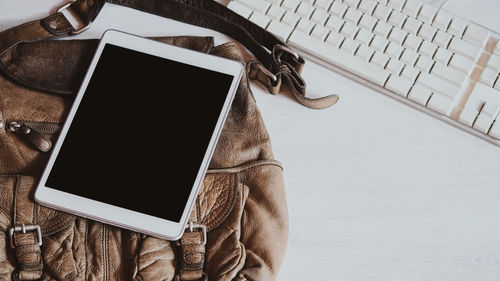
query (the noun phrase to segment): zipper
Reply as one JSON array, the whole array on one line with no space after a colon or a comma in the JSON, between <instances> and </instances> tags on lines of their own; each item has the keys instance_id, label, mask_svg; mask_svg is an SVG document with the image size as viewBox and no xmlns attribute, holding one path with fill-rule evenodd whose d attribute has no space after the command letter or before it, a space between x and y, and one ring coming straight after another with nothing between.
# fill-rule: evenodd
<instances>
[{"instance_id":1,"label":"zipper","mask_svg":"<svg viewBox=\"0 0 500 281\"><path fill-rule=\"evenodd\" d=\"M60 127L58 123L42 122L33 122L17 120L12 120L7 122L6 131L12 133L14 133L26 136L36 148L43 152L48 152L52 146L52 142L44 135L48 134L52 134L56 133L60 131Z\"/></svg>"}]
</instances>

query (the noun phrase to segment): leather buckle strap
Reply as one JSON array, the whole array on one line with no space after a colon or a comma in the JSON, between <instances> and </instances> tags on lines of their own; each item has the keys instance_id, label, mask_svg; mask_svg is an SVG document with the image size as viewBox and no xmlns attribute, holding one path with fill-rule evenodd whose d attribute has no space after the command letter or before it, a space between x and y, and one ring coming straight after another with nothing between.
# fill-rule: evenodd
<instances>
[{"instance_id":1,"label":"leather buckle strap","mask_svg":"<svg viewBox=\"0 0 500 281\"><path fill-rule=\"evenodd\" d=\"M41 227L38 225L25 225L24 223L20 226L15 226L10 228L9 231L9 236L11 249L16 247L16 245L14 241L14 237L15 233L20 233L25 234L28 232L32 232L30 231L36 232L36 234L38 242L37 241L38 246L42 246L42 240Z\"/></svg>"},{"instance_id":2,"label":"leather buckle strap","mask_svg":"<svg viewBox=\"0 0 500 281\"><path fill-rule=\"evenodd\" d=\"M206 281L208 277L203 270L205 263L205 246L207 242L207 230L205 225L189 222L182 237L176 242L179 250L179 255L180 259L178 268L178 272L174 280L177 281Z\"/></svg>"}]
</instances>

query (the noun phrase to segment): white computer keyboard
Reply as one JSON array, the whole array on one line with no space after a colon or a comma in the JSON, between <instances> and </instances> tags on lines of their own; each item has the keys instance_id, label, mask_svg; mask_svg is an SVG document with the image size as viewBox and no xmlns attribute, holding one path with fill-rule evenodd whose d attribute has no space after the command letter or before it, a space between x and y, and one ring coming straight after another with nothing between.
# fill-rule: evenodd
<instances>
[{"instance_id":1,"label":"white computer keyboard","mask_svg":"<svg viewBox=\"0 0 500 281\"><path fill-rule=\"evenodd\" d=\"M230 9L276 35L298 50L303 55L327 66L387 94L500 146L500 56L499 34L419 0L233 0L227 5Z\"/></svg>"}]
</instances>

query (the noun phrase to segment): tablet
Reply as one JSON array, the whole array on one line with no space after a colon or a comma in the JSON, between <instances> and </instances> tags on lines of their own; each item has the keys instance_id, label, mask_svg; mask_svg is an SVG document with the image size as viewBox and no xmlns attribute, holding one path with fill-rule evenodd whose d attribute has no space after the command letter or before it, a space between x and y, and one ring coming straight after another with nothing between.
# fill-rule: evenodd
<instances>
[{"instance_id":1,"label":"tablet","mask_svg":"<svg viewBox=\"0 0 500 281\"><path fill-rule=\"evenodd\" d=\"M94 56L49 159L35 193L35 200L43 205L113 225L175 241L182 235L201 184L243 72L243 65L235 61L176 47L155 41L116 31L110 30L104 34Z\"/></svg>"}]
</instances>

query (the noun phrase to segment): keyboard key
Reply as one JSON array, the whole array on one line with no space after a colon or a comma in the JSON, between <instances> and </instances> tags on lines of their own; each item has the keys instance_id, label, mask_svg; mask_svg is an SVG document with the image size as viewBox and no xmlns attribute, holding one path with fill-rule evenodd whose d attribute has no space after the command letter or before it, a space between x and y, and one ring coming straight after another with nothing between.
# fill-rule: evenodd
<instances>
[{"instance_id":1,"label":"keyboard key","mask_svg":"<svg viewBox=\"0 0 500 281\"><path fill-rule=\"evenodd\" d=\"M484 102L477 100L473 100L475 101L469 101L465 106L459 116L458 121L470 127L472 127L484 103Z\"/></svg>"},{"instance_id":2,"label":"keyboard key","mask_svg":"<svg viewBox=\"0 0 500 281\"><path fill-rule=\"evenodd\" d=\"M493 53L490 57L489 62L488 60L487 66L499 72L500 72L500 56L498 56L494 54Z\"/></svg>"},{"instance_id":3,"label":"keyboard key","mask_svg":"<svg viewBox=\"0 0 500 281\"><path fill-rule=\"evenodd\" d=\"M401 76L413 82L415 82L417 78L421 72L417 69L411 66L407 65L406 65L401 74Z\"/></svg>"},{"instance_id":4,"label":"keyboard key","mask_svg":"<svg viewBox=\"0 0 500 281\"><path fill-rule=\"evenodd\" d=\"M375 26L377 22L377 19L371 16L364 14L366 15L363 15L359 23L359 26L365 28L370 31L372 31Z\"/></svg>"},{"instance_id":5,"label":"keyboard key","mask_svg":"<svg viewBox=\"0 0 500 281\"><path fill-rule=\"evenodd\" d=\"M281 3L281 7L293 12L295 12L297 8L300 3L300 1L298 0L284 0L282 4ZM254 0L244 0L247 1L256 1ZM257 0L259 1L261 0Z\"/></svg>"},{"instance_id":6,"label":"keyboard key","mask_svg":"<svg viewBox=\"0 0 500 281\"><path fill-rule=\"evenodd\" d=\"M435 60L444 64L444 65L448 65L449 62L453 54L453 53L441 47L439 47L436 52L433 58Z\"/></svg>"},{"instance_id":7,"label":"keyboard key","mask_svg":"<svg viewBox=\"0 0 500 281\"><path fill-rule=\"evenodd\" d=\"M280 6L283 1L284 0L269 0L267 1L271 3L271 4ZM312 1L310 0L303 0L306 1Z\"/></svg>"},{"instance_id":8,"label":"keyboard key","mask_svg":"<svg viewBox=\"0 0 500 281\"><path fill-rule=\"evenodd\" d=\"M483 71L480 78L480 82L481 82L490 87L493 87L499 75L498 71L495 70L489 67L486 67ZM500 96L500 91L499 94Z\"/></svg>"},{"instance_id":9,"label":"keyboard key","mask_svg":"<svg viewBox=\"0 0 500 281\"><path fill-rule=\"evenodd\" d=\"M296 27L295 26L300 19L300 17L299 16L295 14L290 12L286 12L282 19L281 18L281 22L292 27Z\"/></svg>"},{"instance_id":10,"label":"keyboard key","mask_svg":"<svg viewBox=\"0 0 500 281\"><path fill-rule=\"evenodd\" d=\"M311 33L311 36L316 38L322 41L324 41L325 40L327 35L328 35L329 30L328 29L324 27L316 24Z\"/></svg>"},{"instance_id":11,"label":"keyboard key","mask_svg":"<svg viewBox=\"0 0 500 281\"><path fill-rule=\"evenodd\" d=\"M493 124L489 132L489 135L496 139L500 140L500 119L497 117L496 121Z\"/></svg>"},{"instance_id":12,"label":"keyboard key","mask_svg":"<svg viewBox=\"0 0 500 281\"><path fill-rule=\"evenodd\" d=\"M329 11L335 15L342 18L347 10L348 8L348 6L343 3L342 3L339 1L335 1L331 6Z\"/></svg>"},{"instance_id":13,"label":"keyboard key","mask_svg":"<svg viewBox=\"0 0 500 281\"><path fill-rule=\"evenodd\" d=\"M356 52L356 56L368 62L370 60L374 53L374 51L366 45L362 44L360 46Z\"/></svg>"},{"instance_id":14,"label":"keyboard key","mask_svg":"<svg viewBox=\"0 0 500 281\"><path fill-rule=\"evenodd\" d=\"M311 17L311 21L321 25L325 25L326 22L329 16L330 15L326 12L321 10L316 9L313 13Z\"/></svg>"},{"instance_id":15,"label":"keyboard key","mask_svg":"<svg viewBox=\"0 0 500 281\"><path fill-rule=\"evenodd\" d=\"M425 73L421 73L416 81L435 91L441 92L451 98L453 98L458 94L460 90L460 86L444 79L436 75Z\"/></svg>"},{"instance_id":16,"label":"keyboard key","mask_svg":"<svg viewBox=\"0 0 500 281\"><path fill-rule=\"evenodd\" d=\"M408 16L396 10L392 12L388 20L388 23L396 27L401 28L408 17Z\"/></svg>"},{"instance_id":17,"label":"keyboard key","mask_svg":"<svg viewBox=\"0 0 500 281\"><path fill-rule=\"evenodd\" d=\"M393 28L389 36L389 40L396 43L400 45L402 45L406 38L408 34L407 32L396 27L394 28Z\"/></svg>"},{"instance_id":18,"label":"keyboard key","mask_svg":"<svg viewBox=\"0 0 500 281\"><path fill-rule=\"evenodd\" d=\"M419 54L424 55L430 58L432 58L438 47L438 46L428 41L423 41L418 51Z\"/></svg>"},{"instance_id":19,"label":"keyboard key","mask_svg":"<svg viewBox=\"0 0 500 281\"><path fill-rule=\"evenodd\" d=\"M427 24L431 24L437 12L437 8L428 4L423 4L423 5L418 15L417 19L418 19Z\"/></svg>"},{"instance_id":20,"label":"keyboard key","mask_svg":"<svg viewBox=\"0 0 500 281\"><path fill-rule=\"evenodd\" d=\"M426 56L420 56L417 61L415 67L425 72L430 72L430 70L432 67L434 63L434 61L428 57Z\"/></svg>"},{"instance_id":21,"label":"keyboard key","mask_svg":"<svg viewBox=\"0 0 500 281\"><path fill-rule=\"evenodd\" d=\"M392 42L390 42L385 51L386 54L393 58L398 59L401 55L404 49L403 47L396 43Z\"/></svg>"},{"instance_id":22,"label":"keyboard key","mask_svg":"<svg viewBox=\"0 0 500 281\"><path fill-rule=\"evenodd\" d=\"M402 54L400 60L407 64L411 66L415 66L414 65L419 56L418 53L413 50L409 49L405 49Z\"/></svg>"},{"instance_id":23,"label":"keyboard key","mask_svg":"<svg viewBox=\"0 0 500 281\"><path fill-rule=\"evenodd\" d=\"M390 59L390 60L386 66L386 70L389 70L392 74L397 75L399 76L404 66L404 64L396 59Z\"/></svg>"},{"instance_id":24,"label":"keyboard key","mask_svg":"<svg viewBox=\"0 0 500 281\"><path fill-rule=\"evenodd\" d=\"M469 75L473 70L475 67L475 63L469 58L459 54L454 54L450 61L449 66L453 67L462 71Z\"/></svg>"},{"instance_id":25,"label":"keyboard key","mask_svg":"<svg viewBox=\"0 0 500 281\"><path fill-rule=\"evenodd\" d=\"M375 9L374 13L373 14L374 17L385 22L388 18L391 13L392 9L386 6L380 5L378 5Z\"/></svg>"},{"instance_id":26,"label":"keyboard key","mask_svg":"<svg viewBox=\"0 0 500 281\"><path fill-rule=\"evenodd\" d=\"M343 25L346 22L339 17L332 15L328 20L326 24L326 27L333 31L338 32L339 32Z\"/></svg>"},{"instance_id":27,"label":"keyboard key","mask_svg":"<svg viewBox=\"0 0 500 281\"><path fill-rule=\"evenodd\" d=\"M452 37L451 35L444 32L440 30L439 29L435 36L433 42L440 46L440 47L447 48L448 48L449 42L451 41Z\"/></svg>"},{"instance_id":28,"label":"keyboard key","mask_svg":"<svg viewBox=\"0 0 500 281\"><path fill-rule=\"evenodd\" d=\"M331 4L332 4L333 0L316 0L316 3L315 1L314 6L324 11L327 11Z\"/></svg>"},{"instance_id":29,"label":"keyboard key","mask_svg":"<svg viewBox=\"0 0 500 281\"><path fill-rule=\"evenodd\" d=\"M251 21L261 27L265 29L269 23L270 21L270 19L268 18L263 14L259 12L253 12L249 19Z\"/></svg>"},{"instance_id":30,"label":"keyboard key","mask_svg":"<svg viewBox=\"0 0 500 281\"><path fill-rule=\"evenodd\" d=\"M346 37L352 39L354 38L359 29L357 26L352 23L348 22L346 22L343 26L340 33Z\"/></svg>"},{"instance_id":31,"label":"keyboard key","mask_svg":"<svg viewBox=\"0 0 500 281\"><path fill-rule=\"evenodd\" d=\"M238 1L249 7L253 10L256 11L263 13L265 13L271 4L268 2L264 0L240 0ZM287 0L290 1L297 1L298 3L298 0Z\"/></svg>"},{"instance_id":32,"label":"keyboard key","mask_svg":"<svg viewBox=\"0 0 500 281\"><path fill-rule=\"evenodd\" d=\"M404 24L403 29L404 30L411 34L412 34L416 35L422 24L422 22L412 18L408 18Z\"/></svg>"},{"instance_id":33,"label":"keyboard key","mask_svg":"<svg viewBox=\"0 0 500 281\"><path fill-rule=\"evenodd\" d=\"M376 25L374 29L374 33L379 35L385 38L387 38L390 32L391 32L392 26L384 22L379 21Z\"/></svg>"},{"instance_id":34,"label":"keyboard key","mask_svg":"<svg viewBox=\"0 0 500 281\"><path fill-rule=\"evenodd\" d=\"M331 31L326 40L326 44L327 43L333 46L338 49L342 43L344 41L345 37L339 34Z\"/></svg>"},{"instance_id":35,"label":"keyboard key","mask_svg":"<svg viewBox=\"0 0 500 281\"><path fill-rule=\"evenodd\" d=\"M350 54L353 55L359 46L359 43L356 42L349 38L345 38L341 46L341 50L345 51Z\"/></svg>"},{"instance_id":36,"label":"keyboard key","mask_svg":"<svg viewBox=\"0 0 500 281\"><path fill-rule=\"evenodd\" d=\"M377 4L377 2L373 0L362 0L359 6L359 10L364 13L367 14L371 15L375 8Z\"/></svg>"},{"instance_id":37,"label":"keyboard key","mask_svg":"<svg viewBox=\"0 0 500 281\"><path fill-rule=\"evenodd\" d=\"M431 74L435 75L461 86L462 84L466 82L467 78L467 74L454 68L450 67L449 67L439 62L434 65L432 69Z\"/></svg>"},{"instance_id":38,"label":"keyboard key","mask_svg":"<svg viewBox=\"0 0 500 281\"><path fill-rule=\"evenodd\" d=\"M345 3L349 6L354 8L358 8L357 7L359 4L360 0L344 0L344 4Z\"/></svg>"},{"instance_id":39,"label":"keyboard key","mask_svg":"<svg viewBox=\"0 0 500 281\"><path fill-rule=\"evenodd\" d=\"M375 35L370 45L370 46L376 50L381 51L379 52L384 52L389 42L388 40L378 35Z\"/></svg>"},{"instance_id":40,"label":"keyboard key","mask_svg":"<svg viewBox=\"0 0 500 281\"><path fill-rule=\"evenodd\" d=\"M390 58L385 54L384 54L382 52L376 51L369 62L380 67L381 68L385 68L385 67L388 62Z\"/></svg>"},{"instance_id":41,"label":"keyboard key","mask_svg":"<svg viewBox=\"0 0 500 281\"><path fill-rule=\"evenodd\" d=\"M315 9L311 4L305 2L301 2L296 12L296 14L304 18L310 18ZM271 8L270 11L272 8L271 6Z\"/></svg>"},{"instance_id":42,"label":"keyboard key","mask_svg":"<svg viewBox=\"0 0 500 281\"><path fill-rule=\"evenodd\" d=\"M422 4L421 1L417 0L407 0L407 1L403 9L404 12L410 16L414 18L416 18Z\"/></svg>"},{"instance_id":43,"label":"keyboard key","mask_svg":"<svg viewBox=\"0 0 500 281\"><path fill-rule=\"evenodd\" d=\"M423 40L420 38L412 34L408 34L405 41L404 40L403 46L405 46L407 48L415 51L418 50Z\"/></svg>"},{"instance_id":44,"label":"keyboard key","mask_svg":"<svg viewBox=\"0 0 500 281\"><path fill-rule=\"evenodd\" d=\"M452 19L452 15L447 12L443 10L439 10L433 21L432 25L438 28L443 31L446 31Z\"/></svg>"},{"instance_id":45,"label":"keyboard key","mask_svg":"<svg viewBox=\"0 0 500 281\"><path fill-rule=\"evenodd\" d=\"M345 55L345 52L330 47L329 45L308 36L302 32L296 30L291 34L289 41L298 45L308 46L310 51L316 56L323 59L327 62L331 63L380 86L383 86L387 80L390 73L371 64L358 57Z\"/></svg>"},{"instance_id":46,"label":"keyboard key","mask_svg":"<svg viewBox=\"0 0 500 281\"><path fill-rule=\"evenodd\" d=\"M433 27L432 26L427 24L423 24L420 29L418 33L418 36L425 40L427 40L431 41L434 37L437 31L437 28Z\"/></svg>"},{"instance_id":47,"label":"keyboard key","mask_svg":"<svg viewBox=\"0 0 500 281\"><path fill-rule=\"evenodd\" d=\"M281 22L274 21L270 21L272 22L268 25L267 30L272 33L279 37L281 40L286 41L293 30L293 28Z\"/></svg>"},{"instance_id":48,"label":"keyboard key","mask_svg":"<svg viewBox=\"0 0 500 281\"><path fill-rule=\"evenodd\" d=\"M458 38L462 38L462 36L464 32L467 25L466 21L465 21L460 18L457 17L453 18L451 23L448 29L448 33L458 37Z\"/></svg>"},{"instance_id":49,"label":"keyboard key","mask_svg":"<svg viewBox=\"0 0 500 281\"><path fill-rule=\"evenodd\" d=\"M469 24L464 34L463 39L471 43L481 47L484 47L488 41L490 37L490 32L486 29L474 24L470 23Z\"/></svg>"},{"instance_id":50,"label":"keyboard key","mask_svg":"<svg viewBox=\"0 0 500 281\"><path fill-rule=\"evenodd\" d=\"M358 32L356 36L356 40L361 43L366 45L370 45L369 44L374 36L373 33L372 33L367 30L363 28L361 28L359 32Z\"/></svg>"},{"instance_id":51,"label":"keyboard key","mask_svg":"<svg viewBox=\"0 0 500 281\"><path fill-rule=\"evenodd\" d=\"M488 132L496 118L499 112L500 108L500 107L493 103L489 102L485 103L480 112L475 122L474 123L473 128L479 131L484 133L488 133Z\"/></svg>"},{"instance_id":52,"label":"keyboard key","mask_svg":"<svg viewBox=\"0 0 500 281\"><path fill-rule=\"evenodd\" d=\"M389 0L388 5L390 7L398 11L401 11L405 3L405 0Z\"/></svg>"},{"instance_id":53,"label":"keyboard key","mask_svg":"<svg viewBox=\"0 0 500 281\"><path fill-rule=\"evenodd\" d=\"M493 49L493 53L500 56L500 43L497 43L494 50Z\"/></svg>"},{"instance_id":54,"label":"keyboard key","mask_svg":"<svg viewBox=\"0 0 500 281\"><path fill-rule=\"evenodd\" d=\"M415 84L412 88L408 96L408 99L412 100L422 105L427 105L429 99L432 94L432 91L420 84Z\"/></svg>"},{"instance_id":55,"label":"keyboard key","mask_svg":"<svg viewBox=\"0 0 500 281\"><path fill-rule=\"evenodd\" d=\"M430 99L427 104L427 107L438 112L447 116L450 114L454 106L454 100L448 96L438 93L434 92L430 98Z\"/></svg>"},{"instance_id":56,"label":"keyboard key","mask_svg":"<svg viewBox=\"0 0 500 281\"><path fill-rule=\"evenodd\" d=\"M241 16L247 19L249 18L252 12L252 10L248 7L238 2L234 1L230 1L228 5L226 6L230 9Z\"/></svg>"},{"instance_id":57,"label":"keyboard key","mask_svg":"<svg viewBox=\"0 0 500 281\"><path fill-rule=\"evenodd\" d=\"M451 41L450 46L449 44L448 50L464 55L474 60L475 61L477 61L482 52L481 48L478 47L470 43L455 37Z\"/></svg>"},{"instance_id":58,"label":"keyboard key","mask_svg":"<svg viewBox=\"0 0 500 281\"><path fill-rule=\"evenodd\" d=\"M390 90L401 96L406 97L408 94L411 88L413 83L409 81L404 78L393 75L391 75L388 80L385 86L385 88Z\"/></svg>"},{"instance_id":59,"label":"keyboard key","mask_svg":"<svg viewBox=\"0 0 500 281\"><path fill-rule=\"evenodd\" d=\"M343 19L357 25L361 18L363 14L362 12L357 10L353 8L349 8L345 14Z\"/></svg>"},{"instance_id":60,"label":"keyboard key","mask_svg":"<svg viewBox=\"0 0 500 281\"><path fill-rule=\"evenodd\" d=\"M315 24L309 20L304 18L301 18L297 26L297 29L302 31L308 34L310 33Z\"/></svg>"},{"instance_id":61,"label":"keyboard key","mask_svg":"<svg viewBox=\"0 0 500 281\"><path fill-rule=\"evenodd\" d=\"M272 5L267 12L267 15L271 20L280 21L284 14L285 14L286 10L285 10L280 7L276 5ZM301 6L303 4L302 2Z\"/></svg>"}]
</instances>

